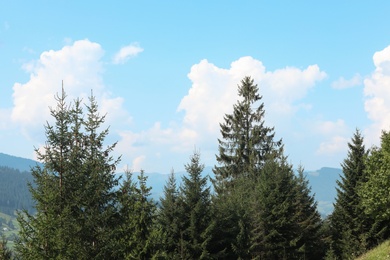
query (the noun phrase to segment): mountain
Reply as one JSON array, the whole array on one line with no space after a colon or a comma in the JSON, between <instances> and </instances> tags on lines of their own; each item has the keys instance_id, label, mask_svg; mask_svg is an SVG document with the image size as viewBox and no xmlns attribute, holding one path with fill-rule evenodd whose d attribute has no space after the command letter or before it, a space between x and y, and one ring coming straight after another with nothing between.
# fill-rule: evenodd
<instances>
[{"instance_id":1,"label":"mountain","mask_svg":"<svg viewBox=\"0 0 390 260\"><path fill-rule=\"evenodd\" d=\"M14 156L2 153L0 153L0 166L3 166L19 170L20 171L30 171L30 168L34 166L39 163L33 160Z\"/></svg>"},{"instance_id":2,"label":"mountain","mask_svg":"<svg viewBox=\"0 0 390 260\"><path fill-rule=\"evenodd\" d=\"M318 203L318 210L321 214L324 217L330 214L333 210L333 204L335 200L337 194L336 189L336 181L340 179L340 175L342 175L342 169L337 168L324 167L316 171L307 171L305 172L307 180L309 181L309 185L311 186L311 190L315 197Z\"/></svg>"},{"instance_id":3,"label":"mountain","mask_svg":"<svg viewBox=\"0 0 390 260\"><path fill-rule=\"evenodd\" d=\"M336 195L336 182L342 173L342 169L334 168L324 167L315 171L304 171L312 191L318 204L318 209L322 216L324 217L330 214L333 210L333 205ZM27 190L26 180L31 181L31 175L29 174L30 168L40 163L33 160L18 157L0 153L0 167L6 167L19 170L21 172L12 177L12 185L20 185L18 186L23 192ZM154 173L145 172L145 175L148 176L147 185L152 187L152 197L157 203L163 194L163 188L170 174ZM2 185L5 187L10 185L11 181L5 181L5 178L10 178L10 175L4 175L0 175L0 192L2 189ZM214 177L212 167L205 167L202 175L207 176ZM177 172L175 174L178 186L180 185L182 177L188 173L185 172ZM134 173L133 176L134 181L137 181L137 175L140 173ZM124 178L123 173L118 173L117 175ZM10 190L9 186L6 190ZM209 184L211 186L210 181Z\"/></svg>"}]
</instances>

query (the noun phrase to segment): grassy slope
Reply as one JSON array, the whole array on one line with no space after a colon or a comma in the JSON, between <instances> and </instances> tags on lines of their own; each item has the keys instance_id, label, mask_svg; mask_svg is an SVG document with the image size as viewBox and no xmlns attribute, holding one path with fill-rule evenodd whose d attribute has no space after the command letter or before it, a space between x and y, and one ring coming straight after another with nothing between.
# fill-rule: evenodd
<instances>
[{"instance_id":1,"label":"grassy slope","mask_svg":"<svg viewBox=\"0 0 390 260\"><path fill-rule=\"evenodd\" d=\"M13 238L18 232L18 223L16 219L16 217L5 214L1 212L0 213L0 217L6 220L7 222L7 223L3 223L0 227L0 234L4 234L7 239L8 239L8 243L7 246L11 248L13 248L14 244ZM13 226L13 228L9 227L8 224L7 224L11 219ZM3 228L6 228L7 230L8 231L4 231Z\"/></svg>"},{"instance_id":2,"label":"grassy slope","mask_svg":"<svg viewBox=\"0 0 390 260\"><path fill-rule=\"evenodd\" d=\"M390 259L390 240L387 240L377 247L369 251L360 257L355 260L375 260Z\"/></svg>"}]
</instances>

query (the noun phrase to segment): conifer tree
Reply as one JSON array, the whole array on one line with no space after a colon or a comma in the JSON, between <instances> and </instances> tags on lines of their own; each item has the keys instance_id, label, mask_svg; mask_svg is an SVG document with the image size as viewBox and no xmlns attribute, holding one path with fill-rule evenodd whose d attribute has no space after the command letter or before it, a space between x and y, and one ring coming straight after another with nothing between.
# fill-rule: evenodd
<instances>
[{"instance_id":1,"label":"conifer tree","mask_svg":"<svg viewBox=\"0 0 390 260\"><path fill-rule=\"evenodd\" d=\"M180 247L181 231L183 228L183 212L180 211L178 199L179 199L179 194L173 169L168 180L164 187L164 196L160 198L160 202L161 206L158 215L158 222L162 230L163 242L162 248L163 254L167 259L179 259L180 253Z\"/></svg>"},{"instance_id":2,"label":"conifer tree","mask_svg":"<svg viewBox=\"0 0 390 260\"><path fill-rule=\"evenodd\" d=\"M252 209L252 225L253 225L251 237L252 241L251 250L253 258L266 259L296 259L296 243L300 231L295 210L295 201L296 197L295 191L294 174L290 166L283 160L276 159L272 160L267 160L262 170L261 176L254 193L254 197Z\"/></svg>"},{"instance_id":3,"label":"conifer tree","mask_svg":"<svg viewBox=\"0 0 390 260\"><path fill-rule=\"evenodd\" d=\"M337 195L333 213L330 218L333 231L332 248L335 254L342 259L351 259L358 256L366 250L368 245L366 239L370 239L368 234L371 220L367 215L363 214L363 210L361 206L361 199L358 193L359 186L366 182L365 165L365 161L367 156L367 152L363 143L364 140L359 130L356 130L352 139L348 145L349 149L347 157L341 165L343 173L341 180L337 181Z\"/></svg>"},{"instance_id":4,"label":"conifer tree","mask_svg":"<svg viewBox=\"0 0 390 260\"><path fill-rule=\"evenodd\" d=\"M251 217L250 206L246 203L253 194L251 194L254 188L253 184L258 180L258 176L265 164L268 158L282 153L282 140L274 141L274 128L265 126L264 118L265 114L264 105L261 101L262 97L258 92L259 90L253 79L249 77L245 77L238 86L238 94L240 98L233 107L233 113L224 115L224 122L220 124L222 138L218 140L219 146L219 153L216 158L219 165L214 167L215 178L213 183L216 194L213 206L216 216L216 226L220 228L216 233L224 237L218 240L213 244L219 244L219 251L232 258L246 259L250 251L250 221Z\"/></svg>"},{"instance_id":5,"label":"conifer tree","mask_svg":"<svg viewBox=\"0 0 390 260\"><path fill-rule=\"evenodd\" d=\"M262 168L267 155L273 150L281 149L281 140L274 142L274 128L264 126L264 118L265 114L264 105L261 101L262 97L258 93L258 87L250 77L245 77L238 87L238 94L241 99L233 107L233 113L224 115L224 123L220 123L222 139L218 139L219 145L219 153L216 158L219 165L214 168L216 183L215 187L218 193L220 188L225 186L231 181L237 178L237 177L255 173L257 169Z\"/></svg>"},{"instance_id":6,"label":"conifer tree","mask_svg":"<svg viewBox=\"0 0 390 260\"><path fill-rule=\"evenodd\" d=\"M84 119L80 100L76 99L73 104L66 104L66 95L63 89L62 95L57 95L57 107L50 112L55 121L54 125L47 124L45 128L47 140L43 150L36 149L38 159L43 162L43 166L38 165L32 169L34 183L30 185L30 191L36 203L37 214L31 215L26 211L19 214L18 220L21 227L16 249L22 259L107 259L112 253L111 239L115 214L115 195L113 188L118 184L113 174L118 161L109 156L116 144L103 147L104 140L108 133L107 129L100 132L100 128L104 121L104 116L99 116L97 103L91 94L88 107L86 119Z\"/></svg>"},{"instance_id":7,"label":"conifer tree","mask_svg":"<svg viewBox=\"0 0 390 260\"><path fill-rule=\"evenodd\" d=\"M194 152L190 159L189 163L184 166L189 175L188 177L184 176L182 180L183 182L180 188L180 193L179 206L184 215L181 233L181 246L180 253L185 259L189 257L189 259L210 259L210 249L209 247L210 235L207 231L211 219L210 212L210 205L211 201L210 192L210 187L207 187L207 177L202 177L202 172L204 168L204 165L200 163L200 155L198 152Z\"/></svg>"},{"instance_id":8,"label":"conifer tree","mask_svg":"<svg viewBox=\"0 0 390 260\"><path fill-rule=\"evenodd\" d=\"M142 169L138 177L138 186L132 180L132 174L129 172L126 173L127 177L121 187L120 204L121 226L119 236L120 240L119 245L122 254L118 259L151 259L154 254L154 241L152 241L156 206L150 196L151 187L148 187L146 183L147 179Z\"/></svg>"},{"instance_id":9,"label":"conifer tree","mask_svg":"<svg viewBox=\"0 0 390 260\"><path fill-rule=\"evenodd\" d=\"M390 237L390 228L388 224L390 220L390 211L389 207L390 203L390 197L385 195L390 193L390 132L383 131L381 137L381 143L380 147L374 147L371 149L367 159L365 162L365 170L364 172L366 180L360 184L357 190L357 193L361 200L361 205L364 213L365 213L370 217L372 222L370 224L371 228L367 237L369 240L368 245L370 246Z\"/></svg>"},{"instance_id":10,"label":"conifer tree","mask_svg":"<svg viewBox=\"0 0 390 260\"><path fill-rule=\"evenodd\" d=\"M322 220L317 208L317 203L314 196L311 193L311 189L308 181L304 175L304 170L303 166L298 166L298 174L296 177L296 201L295 212L297 223L298 223L299 233L298 239L294 242L296 245L297 251L301 258L306 259L321 259L325 254L325 246L321 236Z\"/></svg>"}]
</instances>

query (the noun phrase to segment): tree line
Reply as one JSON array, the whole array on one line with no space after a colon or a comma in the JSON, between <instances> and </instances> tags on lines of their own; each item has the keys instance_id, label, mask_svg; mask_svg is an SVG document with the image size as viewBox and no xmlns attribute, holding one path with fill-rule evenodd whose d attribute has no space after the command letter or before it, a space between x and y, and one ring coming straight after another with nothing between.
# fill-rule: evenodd
<instances>
[{"instance_id":1,"label":"tree line","mask_svg":"<svg viewBox=\"0 0 390 260\"><path fill-rule=\"evenodd\" d=\"M31 173L26 171L21 171L8 167L0 166L0 179L2 180L0 183L0 212L13 216L16 210L24 208L31 212L33 209L33 204L30 193L27 187L26 182L32 182Z\"/></svg>"},{"instance_id":2,"label":"tree line","mask_svg":"<svg viewBox=\"0 0 390 260\"><path fill-rule=\"evenodd\" d=\"M334 213L325 220L321 219L302 165L296 172L284 154L282 140L276 140L274 128L266 126L264 120L265 111L258 88L251 77L244 77L238 87L239 99L233 108L233 113L225 115L224 120L220 125L221 137L218 141L217 165L213 169L215 176L212 180L212 187L208 186L208 178L201 175L204 168L199 151L194 151L185 167L188 174L178 186L173 170L164 188L164 193L158 204L150 198L151 187L147 186L147 177L142 170L136 181L129 170L124 179L120 184L114 174L120 158L113 158L111 154L116 144L104 144L109 129L101 129L106 117L98 114L98 106L93 94L89 99L85 114L80 98L67 104L65 91L56 96L58 106L50 110L55 123L44 126L47 140L43 150L36 150L37 156L44 164L32 168L33 183L29 187L35 203L36 214L31 214L26 210L18 213L20 228L13 258L22 259L351 259L389 236L388 227L390 213L388 192L390 161L390 133L383 132L381 147L366 152L361 134L357 130L349 146L349 153L342 165L344 175L338 185L337 196ZM0 256L4 251L11 258L3 240L0 247Z\"/></svg>"}]
</instances>

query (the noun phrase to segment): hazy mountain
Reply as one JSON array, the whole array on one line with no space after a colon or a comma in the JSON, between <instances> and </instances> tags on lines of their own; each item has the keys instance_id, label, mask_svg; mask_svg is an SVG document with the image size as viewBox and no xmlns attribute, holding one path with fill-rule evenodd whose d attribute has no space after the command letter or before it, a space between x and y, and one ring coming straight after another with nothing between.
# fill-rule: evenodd
<instances>
[{"instance_id":1,"label":"hazy mountain","mask_svg":"<svg viewBox=\"0 0 390 260\"><path fill-rule=\"evenodd\" d=\"M30 171L30 168L34 166L38 163L39 165L39 163L33 160L14 156L2 153L0 153L0 166L3 166L19 170L20 171Z\"/></svg>"},{"instance_id":2,"label":"hazy mountain","mask_svg":"<svg viewBox=\"0 0 390 260\"><path fill-rule=\"evenodd\" d=\"M334 200L336 196L336 181L342 173L342 169L324 167L315 171L307 171L305 172L313 193L318 203L318 210L324 217L332 212ZM35 166L38 162L32 160L9 155L0 152L0 167L7 167L19 170L20 172L29 171L31 166ZM155 201L159 201L159 199L163 194L163 188L170 174L154 173L148 173L146 170L145 175L148 176L147 184L152 187L152 197ZM18 174L12 181L16 184L18 179L21 183L22 187L26 187L26 175L24 174ZM213 177L212 167L204 167L203 176L210 175L208 176ZM178 185L180 185L182 176L188 174L185 172L179 172L175 173ZM133 179L137 182L137 176L139 173L133 173ZM3 180L0 174L0 184L6 185ZM118 175L123 177L123 173L119 173Z\"/></svg>"},{"instance_id":3,"label":"hazy mountain","mask_svg":"<svg viewBox=\"0 0 390 260\"><path fill-rule=\"evenodd\" d=\"M322 216L324 217L330 214L333 210L333 205L336 195L336 181L342 173L342 169L334 168L324 167L316 171L305 171L306 177L311 187L311 191L315 196L315 198L318 203L318 209ZM145 172L145 175L148 176L147 184L152 187L152 197L155 201L159 201L159 199L163 194L163 188L168 179L169 175L170 174L152 173ZM202 175L207 176L214 177L212 167L205 167ZM188 174L185 172L177 172L175 174L177 181L178 186L180 185L182 176ZM137 177L139 173L133 173L133 180L137 182ZM211 185L210 181L208 185ZM123 174L118 174L122 175L123 178Z\"/></svg>"}]
</instances>

